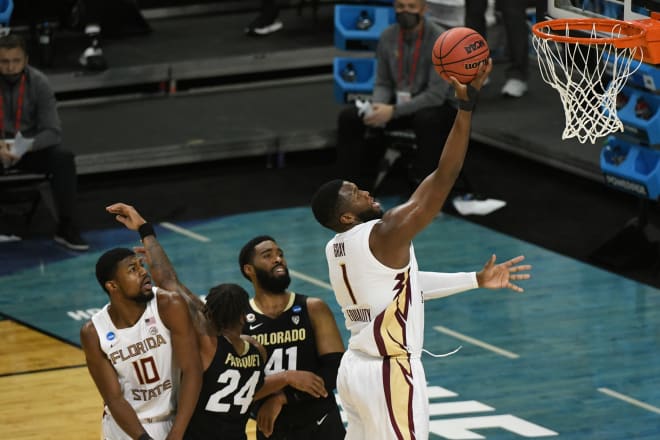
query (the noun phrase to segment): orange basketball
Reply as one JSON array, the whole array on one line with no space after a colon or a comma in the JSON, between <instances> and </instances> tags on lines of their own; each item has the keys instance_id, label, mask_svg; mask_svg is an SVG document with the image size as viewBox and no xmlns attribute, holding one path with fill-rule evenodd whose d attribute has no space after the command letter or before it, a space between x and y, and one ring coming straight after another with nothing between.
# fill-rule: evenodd
<instances>
[{"instance_id":1,"label":"orange basketball","mask_svg":"<svg viewBox=\"0 0 660 440\"><path fill-rule=\"evenodd\" d=\"M475 78L479 68L482 64L486 64L489 57L489 49L485 38L474 30L466 27L455 27L444 32L440 35L434 44L432 55L432 59L436 72L444 79L448 81L450 76L454 76L458 81L465 84L470 82Z\"/></svg>"}]
</instances>

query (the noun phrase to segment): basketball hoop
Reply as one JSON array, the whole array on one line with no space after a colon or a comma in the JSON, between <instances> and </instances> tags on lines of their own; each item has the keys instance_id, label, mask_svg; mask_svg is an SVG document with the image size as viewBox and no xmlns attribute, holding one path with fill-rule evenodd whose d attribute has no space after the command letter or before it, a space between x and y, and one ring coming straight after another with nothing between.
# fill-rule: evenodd
<instances>
[{"instance_id":1,"label":"basketball hoop","mask_svg":"<svg viewBox=\"0 0 660 440\"><path fill-rule=\"evenodd\" d=\"M624 21L594 18L581 18L577 19L558 19L539 22L532 27L533 35L533 45L538 55L538 61L542 79L559 92L565 114L565 127L561 139L576 138L581 144L589 140L592 144L599 138L624 129L623 125L618 116L616 105L617 97L629 76L634 73L641 64L642 48L646 31L641 27ZM632 63L636 56L640 63Z\"/></svg>"}]
</instances>

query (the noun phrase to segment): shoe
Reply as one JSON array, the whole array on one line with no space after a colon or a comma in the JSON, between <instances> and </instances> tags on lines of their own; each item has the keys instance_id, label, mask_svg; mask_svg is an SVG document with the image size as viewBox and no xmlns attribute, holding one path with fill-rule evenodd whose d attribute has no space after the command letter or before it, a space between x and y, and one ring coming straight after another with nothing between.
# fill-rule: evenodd
<instances>
[{"instance_id":1,"label":"shoe","mask_svg":"<svg viewBox=\"0 0 660 440\"><path fill-rule=\"evenodd\" d=\"M56 233L54 236L54 241L72 250L79 251L86 251L89 249L89 245L81 236L77 228L72 223L69 222L60 224Z\"/></svg>"},{"instance_id":2,"label":"shoe","mask_svg":"<svg viewBox=\"0 0 660 440\"><path fill-rule=\"evenodd\" d=\"M100 46L98 39L93 39L91 45L83 52L79 58L79 62L81 66L87 69L92 70L98 71L107 69L107 63L103 51Z\"/></svg>"},{"instance_id":3,"label":"shoe","mask_svg":"<svg viewBox=\"0 0 660 440\"><path fill-rule=\"evenodd\" d=\"M265 36L273 33L283 28L283 23L277 19L269 20L260 15L244 30L247 35L260 36Z\"/></svg>"},{"instance_id":4,"label":"shoe","mask_svg":"<svg viewBox=\"0 0 660 440\"><path fill-rule=\"evenodd\" d=\"M452 201L452 203L457 212L462 215L487 215L507 205L506 202L501 200L480 197L472 194L466 194L461 196L455 197Z\"/></svg>"},{"instance_id":5,"label":"shoe","mask_svg":"<svg viewBox=\"0 0 660 440\"><path fill-rule=\"evenodd\" d=\"M516 98L522 97L527 91L527 83L519 79L512 78L507 80L501 91L502 95L508 96Z\"/></svg>"},{"instance_id":6,"label":"shoe","mask_svg":"<svg viewBox=\"0 0 660 440\"><path fill-rule=\"evenodd\" d=\"M10 242L21 241L21 237L17 236L13 234L0 234L0 243L5 242Z\"/></svg>"}]
</instances>

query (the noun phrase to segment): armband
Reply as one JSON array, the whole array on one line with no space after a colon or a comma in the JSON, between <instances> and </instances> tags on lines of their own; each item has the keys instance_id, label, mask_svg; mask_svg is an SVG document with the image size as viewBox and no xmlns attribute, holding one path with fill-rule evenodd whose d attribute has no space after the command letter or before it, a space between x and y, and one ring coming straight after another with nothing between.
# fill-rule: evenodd
<instances>
[{"instance_id":1,"label":"armband","mask_svg":"<svg viewBox=\"0 0 660 440\"><path fill-rule=\"evenodd\" d=\"M465 111L473 111L476 104L479 93L479 91L470 84L467 84L467 91L468 99L467 101L458 99L458 108Z\"/></svg>"},{"instance_id":2,"label":"armband","mask_svg":"<svg viewBox=\"0 0 660 440\"><path fill-rule=\"evenodd\" d=\"M152 224L148 222L144 223L138 227L138 232L142 241L144 238L150 235L156 236L155 231Z\"/></svg>"}]
</instances>

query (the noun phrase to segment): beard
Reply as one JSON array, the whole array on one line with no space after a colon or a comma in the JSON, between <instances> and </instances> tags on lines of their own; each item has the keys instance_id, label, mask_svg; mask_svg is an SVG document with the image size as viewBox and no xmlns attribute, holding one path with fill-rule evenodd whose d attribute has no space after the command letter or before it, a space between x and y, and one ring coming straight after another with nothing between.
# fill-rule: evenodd
<instances>
[{"instance_id":1,"label":"beard","mask_svg":"<svg viewBox=\"0 0 660 440\"><path fill-rule=\"evenodd\" d=\"M291 279L287 268L285 268L286 272L285 274L278 276L273 275L272 272L255 267L255 275L261 287L270 292L276 294L284 294L290 283Z\"/></svg>"},{"instance_id":2,"label":"beard","mask_svg":"<svg viewBox=\"0 0 660 440\"><path fill-rule=\"evenodd\" d=\"M152 299L154 298L154 294L152 290L147 291L149 292L140 291L133 299L134 302L139 303L147 303Z\"/></svg>"},{"instance_id":3,"label":"beard","mask_svg":"<svg viewBox=\"0 0 660 440\"><path fill-rule=\"evenodd\" d=\"M366 222L371 220L378 219L382 218L383 214L383 210L379 208L379 209L372 208L356 214L360 221L362 222Z\"/></svg>"}]
</instances>

